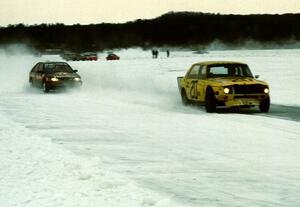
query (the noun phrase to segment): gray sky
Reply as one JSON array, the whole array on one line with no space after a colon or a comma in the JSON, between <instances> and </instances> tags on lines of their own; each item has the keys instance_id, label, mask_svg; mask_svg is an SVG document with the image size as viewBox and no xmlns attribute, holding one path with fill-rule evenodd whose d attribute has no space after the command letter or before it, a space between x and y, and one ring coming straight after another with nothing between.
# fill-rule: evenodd
<instances>
[{"instance_id":1,"label":"gray sky","mask_svg":"<svg viewBox=\"0 0 300 207\"><path fill-rule=\"evenodd\" d=\"M235 14L266 13L277 14L288 13L300 13L300 0L0 0L0 25L5 26L9 24L15 24L20 23L29 24L52 23L57 23L74 24L78 23L83 24L109 22L113 23L131 21L137 19L145 19L154 18L164 13L171 11L185 11L208 12L228 14L230 13Z\"/></svg>"}]
</instances>

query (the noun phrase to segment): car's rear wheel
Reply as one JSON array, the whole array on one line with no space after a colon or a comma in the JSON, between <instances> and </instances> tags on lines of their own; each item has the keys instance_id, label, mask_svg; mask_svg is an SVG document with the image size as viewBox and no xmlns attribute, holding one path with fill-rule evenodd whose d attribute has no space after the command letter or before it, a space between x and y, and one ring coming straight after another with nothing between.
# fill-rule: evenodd
<instances>
[{"instance_id":1,"label":"car's rear wheel","mask_svg":"<svg viewBox=\"0 0 300 207\"><path fill-rule=\"evenodd\" d=\"M33 81L30 77L29 82L30 86L33 87Z\"/></svg>"},{"instance_id":2,"label":"car's rear wheel","mask_svg":"<svg viewBox=\"0 0 300 207\"><path fill-rule=\"evenodd\" d=\"M206 92L205 99L205 106L206 112L211 113L215 112L216 110L216 101L214 93L212 89L210 88L208 88Z\"/></svg>"},{"instance_id":3,"label":"car's rear wheel","mask_svg":"<svg viewBox=\"0 0 300 207\"><path fill-rule=\"evenodd\" d=\"M182 90L181 95L181 97L183 105L187 106L188 104L189 106L190 102L187 97L186 92L185 90Z\"/></svg>"},{"instance_id":4,"label":"car's rear wheel","mask_svg":"<svg viewBox=\"0 0 300 207\"><path fill-rule=\"evenodd\" d=\"M270 105L270 98L268 98L264 100L260 103L259 108L261 112L266 113L269 111Z\"/></svg>"},{"instance_id":5,"label":"car's rear wheel","mask_svg":"<svg viewBox=\"0 0 300 207\"><path fill-rule=\"evenodd\" d=\"M45 93L49 92L49 88L46 81L43 81L43 86L42 84L43 90Z\"/></svg>"}]
</instances>

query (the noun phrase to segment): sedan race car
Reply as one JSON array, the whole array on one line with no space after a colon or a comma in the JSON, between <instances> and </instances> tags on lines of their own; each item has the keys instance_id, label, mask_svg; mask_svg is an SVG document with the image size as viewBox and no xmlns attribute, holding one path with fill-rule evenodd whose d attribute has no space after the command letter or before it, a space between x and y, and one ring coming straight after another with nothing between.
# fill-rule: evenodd
<instances>
[{"instance_id":1,"label":"sedan race car","mask_svg":"<svg viewBox=\"0 0 300 207\"><path fill-rule=\"evenodd\" d=\"M97 53L91 52L85 52L87 53L82 53L80 54L82 58L80 59L82 60L97 61L98 59Z\"/></svg>"},{"instance_id":2,"label":"sedan race car","mask_svg":"<svg viewBox=\"0 0 300 207\"><path fill-rule=\"evenodd\" d=\"M64 51L61 55L60 53L61 58L67 61L96 61L98 60L98 56L97 53L93 52L78 53L76 52L68 51Z\"/></svg>"},{"instance_id":3,"label":"sedan race car","mask_svg":"<svg viewBox=\"0 0 300 207\"><path fill-rule=\"evenodd\" d=\"M269 85L263 81L257 80L258 76L253 77L253 76L247 64L238 62L228 62L230 61L223 62L211 61L209 62L201 62L193 64L187 72L185 76L177 78L178 85L183 104L186 105L193 102L204 104L207 112L215 112L217 106L220 106L232 108L246 108L258 106L261 112L268 112L270 107Z\"/></svg>"},{"instance_id":4,"label":"sedan race car","mask_svg":"<svg viewBox=\"0 0 300 207\"><path fill-rule=\"evenodd\" d=\"M70 65L64 62L38 62L31 70L29 76L29 81L32 86L41 87L45 93L52 89L70 87L78 87L82 85L82 81L80 76L77 74L78 70L73 70Z\"/></svg>"},{"instance_id":5,"label":"sedan race car","mask_svg":"<svg viewBox=\"0 0 300 207\"><path fill-rule=\"evenodd\" d=\"M109 53L106 58L106 60L118 60L121 58L119 56L113 53Z\"/></svg>"},{"instance_id":6,"label":"sedan race car","mask_svg":"<svg viewBox=\"0 0 300 207\"><path fill-rule=\"evenodd\" d=\"M75 52L69 51L65 51L59 56L62 56L60 57L66 61L78 61L82 59L82 58L81 54Z\"/></svg>"}]
</instances>

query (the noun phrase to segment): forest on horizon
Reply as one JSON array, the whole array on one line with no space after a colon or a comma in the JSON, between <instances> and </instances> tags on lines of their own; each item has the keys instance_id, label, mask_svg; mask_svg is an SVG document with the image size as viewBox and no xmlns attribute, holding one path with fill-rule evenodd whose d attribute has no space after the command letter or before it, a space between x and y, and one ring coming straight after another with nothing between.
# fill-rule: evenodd
<instances>
[{"instance_id":1,"label":"forest on horizon","mask_svg":"<svg viewBox=\"0 0 300 207\"><path fill-rule=\"evenodd\" d=\"M193 12L170 12L156 18L147 20L140 19L130 22L114 24L110 23L105 23L85 25L76 24L72 25L65 25L60 23L54 24L26 25L22 24L10 25L6 27L0 27L0 45L3 45L20 43L28 45L38 50L43 50L49 48L55 48L63 50L84 51L97 51L120 48L140 47L144 48L159 47L192 47L195 45L207 45L217 40L217 41L234 46L239 45L249 40L265 44L270 43L284 44L287 40L300 41L300 14L291 14L273 15L269 14L237 15L229 15Z\"/></svg>"}]
</instances>

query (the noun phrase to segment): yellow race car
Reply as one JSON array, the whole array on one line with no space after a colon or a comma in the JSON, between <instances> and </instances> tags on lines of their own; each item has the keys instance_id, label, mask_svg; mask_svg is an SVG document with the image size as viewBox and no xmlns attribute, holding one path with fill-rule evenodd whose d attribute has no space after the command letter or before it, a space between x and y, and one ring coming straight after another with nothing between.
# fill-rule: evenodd
<instances>
[{"instance_id":1,"label":"yellow race car","mask_svg":"<svg viewBox=\"0 0 300 207\"><path fill-rule=\"evenodd\" d=\"M221 106L233 108L239 107L240 108L246 108L258 106L261 112L268 112L270 107L270 98L269 94L270 90L268 84L263 81L257 80L258 76L253 76L247 64L239 62L223 61L208 61L206 62L201 62L193 64L187 72L185 76L177 78L179 90L181 95L182 101L184 105L194 102L204 104L207 112L215 112L217 106Z\"/></svg>"}]
</instances>

